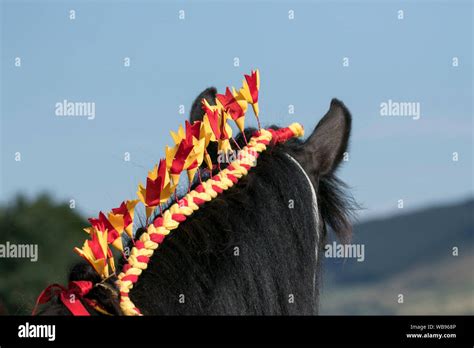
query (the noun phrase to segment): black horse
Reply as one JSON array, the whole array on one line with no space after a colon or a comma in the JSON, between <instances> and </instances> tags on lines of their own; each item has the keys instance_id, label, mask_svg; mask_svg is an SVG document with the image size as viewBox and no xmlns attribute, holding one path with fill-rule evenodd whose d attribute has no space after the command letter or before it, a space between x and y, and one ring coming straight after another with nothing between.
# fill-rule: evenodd
<instances>
[{"instance_id":1,"label":"black horse","mask_svg":"<svg viewBox=\"0 0 474 348\"><path fill-rule=\"evenodd\" d=\"M317 315L322 257L328 228L332 229L342 241L350 238L353 201L345 192L346 187L334 174L347 150L351 127L351 115L342 102L333 99L328 111L305 142L295 139L283 144L270 146L258 158L258 164L233 187L204 205L167 237L155 253L130 294L131 299L144 315ZM95 301L110 314L121 315L118 290L115 285L115 276L88 292L86 297ZM89 264L81 263L72 268L69 280L88 280L98 284L102 281ZM206 98L212 105L216 95L216 88L208 88L198 96L191 110L190 121L202 120L201 99ZM56 298L41 310L40 314L70 314L66 307ZM217 156L216 148L209 148L214 164ZM92 315L99 313L85 304ZM248 139L254 130L248 128L246 134ZM243 145L243 138L240 134L236 141ZM136 239L143 232L142 228L137 231Z\"/></svg>"}]
</instances>

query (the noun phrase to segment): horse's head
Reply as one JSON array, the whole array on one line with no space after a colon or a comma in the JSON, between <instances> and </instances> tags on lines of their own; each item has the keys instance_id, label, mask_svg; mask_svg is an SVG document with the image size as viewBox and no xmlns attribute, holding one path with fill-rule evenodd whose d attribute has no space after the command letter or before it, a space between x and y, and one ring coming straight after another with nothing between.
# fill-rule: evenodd
<instances>
[{"instance_id":1,"label":"horse's head","mask_svg":"<svg viewBox=\"0 0 474 348\"><path fill-rule=\"evenodd\" d=\"M292 139L282 144L270 143L257 159L258 163L231 188L204 204L168 235L156 250L129 295L134 304L145 314L316 314L318 309L319 268L327 227L331 227L341 239L346 240L350 234L351 201L344 194L344 184L336 178L335 173L347 149L351 127L351 115L342 102L333 99L329 110L305 141ZM89 281L92 286L84 296L87 312L99 314L104 310L111 314L121 314L119 303L119 292L114 282L118 279L114 276L105 281L92 274L91 266L84 265L74 268L70 281ZM204 119L200 100L205 99L213 106L216 95L215 88L208 88L198 96L193 105L190 116L190 122ZM43 310L42 314L68 314L68 310L59 299L52 302ZM255 133L256 129L245 129L245 136L240 134L234 139L240 148ZM215 164L219 161L218 148L211 143L207 149ZM137 240L146 229L142 228L136 233ZM219 170L228 164L220 163Z\"/></svg>"},{"instance_id":2,"label":"horse's head","mask_svg":"<svg viewBox=\"0 0 474 348\"><path fill-rule=\"evenodd\" d=\"M346 185L337 178L335 174L344 157L348 158L348 149L352 119L350 112L343 103L337 99L333 99L330 103L329 109L305 140L301 141L296 139L278 147L273 153L284 153L288 155L285 161L294 164L292 170L296 178L304 182L304 178L310 181L306 187L307 191L314 189L316 200L318 228L322 235L326 234L327 227L331 228L341 240L346 241L351 237L351 215L356 205L350 195L346 195ZM213 86L205 90L197 97L192 106L190 116L190 122L202 120L204 113L201 107L201 100L205 99L213 106L217 91ZM210 152L213 159L217 157L217 148L213 147ZM246 132L249 137L256 129L247 129ZM245 145L241 136L236 137L241 145ZM280 157L268 157L276 160ZM270 128L278 128L274 126Z\"/></svg>"}]
</instances>

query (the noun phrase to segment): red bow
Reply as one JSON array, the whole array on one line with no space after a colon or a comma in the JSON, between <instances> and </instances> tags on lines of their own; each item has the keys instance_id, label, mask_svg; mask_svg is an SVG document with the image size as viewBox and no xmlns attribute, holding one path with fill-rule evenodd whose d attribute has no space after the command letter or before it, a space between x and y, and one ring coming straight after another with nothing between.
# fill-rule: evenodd
<instances>
[{"instance_id":1,"label":"red bow","mask_svg":"<svg viewBox=\"0 0 474 348\"><path fill-rule=\"evenodd\" d=\"M42 291L37 300L33 310L32 315L36 315L37 308L40 304L44 304L50 301L53 296L59 293L59 297L61 301L69 310L74 316L90 316L90 314L81 302L80 300L92 289L93 283L89 281L73 281L68 284L68 289L58 284L52 284Z\"/></svg>"}]
</instances>

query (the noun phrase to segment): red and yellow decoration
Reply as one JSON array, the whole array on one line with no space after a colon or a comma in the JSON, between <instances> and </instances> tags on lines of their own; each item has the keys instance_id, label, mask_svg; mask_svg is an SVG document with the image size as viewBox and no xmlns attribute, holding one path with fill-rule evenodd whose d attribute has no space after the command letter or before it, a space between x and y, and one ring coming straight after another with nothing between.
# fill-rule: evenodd
<instances>
[{"instance_id":1,"label":"red and yellow decoration","mask_svg":"<svg viewBox=\"0 0 474 348\"><path fill-rule=\"evenodd\" d=\"M148 174L145 186L139 184L137 193L138 199L125 201L106 215L100 211L98 218L89 219L92 226L84 230L89 233L90 239L86 240L82 248L75 248L76 252L91 264L100 276L104 279L115 273L114 260L110 245L121 251L127 261L118 276L117 285L120 290L120 304L124 315L142 315L130 299L129 294L140 275L146 268L154 252L169 233L177 227L204 204L231 187L254 166L259 155L270 143L275 144L284 142L293 137L303 136L303 127L297 123L278 130L260 128L259 116L259 99L260 77L257 69L244 77L242 87L238 90L227 87L225 93L216 95L215 105L211 105L204 99L201 104L204 111L203 120L192 123L186 122L185 127L180 126L177 132L170 132L174 145L166 147L165 156ZM217 142L218 150L226 153L233 150L231 139L239 149L239 156L224 169L204 181L199 177L199 184L182 198L177 197L176 190L182 173L186 172L190 188L203 163L212 171L216 166L212 162L207 149L210 142ZM238 147L232 137L232 128L228 121L233 120L242 134L245 128L245 117L249 103L252 107L260 129L248 140L243 148ZM140 201L145 208L147 221L146 230L137 241L133 239L134 211ZM123 231L131 238L135 244L128 255L123 254L124 246ZM175 202L167 210L162 210L162 205L169 202L174 192ZM151 219L152 214L159 207L160 214Z\"/></svg>"},{"instance_id":2,"label":"red and yellow decoration","mask_svg":"<svg viewBox=\"0 0 474 348\"><path fill-rule=\"evenodd\" d=\"M136 199L137 200L129 200L125 201L117 208L113 208L111 213L109 213L109 220L116 230L121 231L125 231L130 238L133 238L133 230L134 210L136 206L140 200Z\"/></svg>"},{"instance_id":3,"label":"red and yellow decoration","mask_svg":"<svg viewBox=\"0 0 474 348\"><path fill-rule=\"evenodd\" d=\"M245 79L243 81L243 85L240 90L240 94L247 102L251 104L258 122L259 128L260 130L259 112L259 108L258 103L260 83L260 79L259 70L254 70L256 71L252 71L251 75L245 75Z\"/></svg>"},{"instance_id":4,"label":"red and yellow decoration","mask_svg":"<svg viewBox=\"0 0 474 348\"><path fill-rule=\"evenodd\" d=\"M225 94L217 94L217 99L222 106L222 107L230 116L235 122L242 133L244 130L245 114L247 110L248 103L244 96L240 93L237 93L233 87L232 91L227 86Z\"/></svg>"},{"instance_id":5,"label":"red and yellow decoration","mask_svg":"<svg viewBox=\"0 0 474 348\"><path fill-rule=\"evenodd\" d=\"M91 227L88 231L91 237L91 240L86 240L82 248L80 249L76 247L75 252L88 261L98 274L105 278L109 277L109 265L113 273L115 271L115 267L113 255L108 245L108 240L113 240L107 236L109 236L108 230L101 226L102 230L100 230L95 227Z\"/></svg>"},{"instance_id":6,"label":"red and yellow decoration","mask_svg":"<svg viewBox=\"0 0 474 348\"><path fill-rule=\"evenodd\" d=\"M147 179L146 188L139 184L137 195L139 199L145 206L147 220L154 210L159 204L167 202L176 186L171 183L169 176L169 170L167 167L167 162L163 158L158 165L154 166L153 170L148 173Z\"/></svg>"}]
</instances>

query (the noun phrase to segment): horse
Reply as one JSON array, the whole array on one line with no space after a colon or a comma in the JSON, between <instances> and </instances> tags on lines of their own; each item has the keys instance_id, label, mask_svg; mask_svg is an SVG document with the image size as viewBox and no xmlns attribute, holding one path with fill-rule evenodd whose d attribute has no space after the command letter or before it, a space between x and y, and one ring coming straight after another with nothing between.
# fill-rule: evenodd
<instances>
[{"instance_id":1,"label":"horse","mask_svg":"<svg viewBox=\"0 0 474 348\"><path fill-rule=\"evenodd\" d=\"M326 238L331 229L341 241L348 241L351 235L351 219L353 215L353 200L346 185L335 175L348 148L352 118L343 102L333 98L329 109L305 141L293 139L282 144L271 145L259 156L257 165L233 187L204 205L169 235L156 251L130 293L130 298L145 315L318 315L322 260ZM87 293L85 307L91 315L102 315L89 302L98 303L108 314L123 315L119 305L120 294L116 284L117 278L114 274L103 281L89 264L81 262L73 266L69 275L69 281L89 281L96 285ZM191 105L190 121L202 120L204 113L201 107L201 100L206 99L210 105L215 105L216 89L211 87L204 90ZM71 315L59 298L53 298L40 310L39 315ZM214 163L218 155L217 147L210 147L209 151ZM137 240L146 229L142 226L134 233ZM247 127L244 132L247 139L256 131ZM243 145L244 137L241 132L236 138L238 145ZM126 261L122 258L120 266Z\"/></svg>"}]
</instances>

